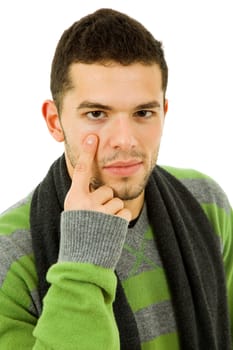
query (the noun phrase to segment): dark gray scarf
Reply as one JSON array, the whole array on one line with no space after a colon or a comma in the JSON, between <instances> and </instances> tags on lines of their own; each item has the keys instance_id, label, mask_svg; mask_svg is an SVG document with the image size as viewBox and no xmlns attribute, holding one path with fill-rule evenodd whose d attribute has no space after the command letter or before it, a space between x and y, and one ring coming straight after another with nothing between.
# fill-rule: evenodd
<instances>
[{"instance_id":1,"label":"dark gray scarf","mask_svg":"<svg viewBox=\"0 0 233 350\"><path fill-rule=\"evenodd\" d=\"M147 204L149 220L153 228L157 244L164 266L172 296L172 300L180 339L181 349L190 350L231 350L229 319L227 307L225 279L218 239L198 202L184 186L177 179L161 168L156 166L147 184L145 196ZM60 228L60 215L63 210L64 199L71 183L63 154L51 167L45 178L38 186L33 194L30 217L31 223L31 231L37 271L39 280L39 290L41 302L49 287L45 277L50 266L57 261L59 248ZM118 283L114 305L114 312L120 334L121 350L139 350L141 347L135 319L126 299L121 283L118 278Z\"/></svg>"}]
</instances>

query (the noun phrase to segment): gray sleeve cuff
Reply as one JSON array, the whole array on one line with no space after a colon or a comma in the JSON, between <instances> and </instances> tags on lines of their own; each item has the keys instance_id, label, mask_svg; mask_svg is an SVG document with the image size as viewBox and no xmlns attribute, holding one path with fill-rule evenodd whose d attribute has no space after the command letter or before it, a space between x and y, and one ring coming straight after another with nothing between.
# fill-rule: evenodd
<instances>
[{"instance_id":1,"label":"gray sleeve cuff","mask_svg":"<svg viewBox=\"0 0 233 350\"><path fill-rule=\"evenodd\" d=\"M108 268L115 269L117 263L120 257L127 232L128 226L128 221L119 217L98 212L83 210L78 211L64 211L61 215L61 232L60 247L58 261L64 261L90 263Z\"/></svg>"}]
</instances>

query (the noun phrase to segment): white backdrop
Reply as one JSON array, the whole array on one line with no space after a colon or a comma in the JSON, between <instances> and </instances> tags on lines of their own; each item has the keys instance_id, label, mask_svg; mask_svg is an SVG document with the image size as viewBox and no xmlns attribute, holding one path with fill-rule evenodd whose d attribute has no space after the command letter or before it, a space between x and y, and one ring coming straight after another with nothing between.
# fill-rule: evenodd
<instances>
[{"instance_id":1,"label":"white backdrop","mask_svg":"<svg viewBox=\"0 0 233 350\"><path fill-rule=\"evenodd\" d=\"M0 154L1 158L0 187L0 212L29 193L45 175L49 166L63 151L63 145L55 142L48 133L41 112L41 105L44 99L50 98L49 83L50 66L55 47L63 31L75 21L84 15L100 7L111 7L125 12L139 20L153 33L156 38L163 41L166 56L169 67L169 84L167 96L169 100L169 107L159 159L159 163L181 167L195 168L210 175L218 182L228 195L233 204L233 190L232 181L233 175L232 154L233 146L232 127L233 111L232 107L233 99L233 19L232 0L192 0L157 0L132 1L120 0L93 1L51 0L44 1L28 0L1 0L0 9L0 92L1 99L0 108Z\"/></svg>"}]
</instances>

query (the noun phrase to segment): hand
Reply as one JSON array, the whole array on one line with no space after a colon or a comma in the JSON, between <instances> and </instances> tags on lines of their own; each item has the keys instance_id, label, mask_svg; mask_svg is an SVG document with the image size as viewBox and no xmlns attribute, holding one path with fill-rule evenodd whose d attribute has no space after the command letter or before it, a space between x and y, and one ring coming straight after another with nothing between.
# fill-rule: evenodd
<instances>
[{"instance_id":1,"label":"hand","mask_svg":"<svg viewBox=\"0 0 233 350\"><path fill-rule=\"evenodd\" d=\"M90 180L92 177L92 167L98 144L98 139L96 135L88 135L84 141L82 151L80 155L76 166L74 169L71 187L67 194L64 204L64 210L91 210L114 215L125 219L129 221L131 220L131 213L128 209L124 208L124 203L121 199L114 197L114 193L111 187L104 185L92 192L90 188Z\"/></svg>"}]
</instances>

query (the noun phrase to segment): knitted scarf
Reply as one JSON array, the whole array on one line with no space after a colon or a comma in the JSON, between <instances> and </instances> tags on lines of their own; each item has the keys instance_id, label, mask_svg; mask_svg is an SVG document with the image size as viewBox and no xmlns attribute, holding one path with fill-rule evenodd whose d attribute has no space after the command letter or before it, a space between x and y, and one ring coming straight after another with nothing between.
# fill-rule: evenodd
<instances>
[{"instance_id":1,"label":"knitted scarf","mask_svg":"<svg viewBox=\"0 0 233 350\"><path fill-rule=\"evenodd\" d=\"M155 234L156 243L164 265L171 293L180 341L181 349L190 350L231 350L224 271L219 246L219 241L202 209L194 197L177 179L157 165L151 175L145 190L145 199L147 204L149 220ZM45 277L49 267L57 261L60 235L60 215L63 210L63 205L66 194L71 184L71 180L67 171L64 154L52 164L52 165L43 181L38 186L34 192L32 200L30 218L32 239L39 282L39 290L41 302L49 287ZM119 277L114 306L114 312L120 335L121 350L139 350L141 347L135 319L126 298Z\"/></svg>"}]
</instances>

